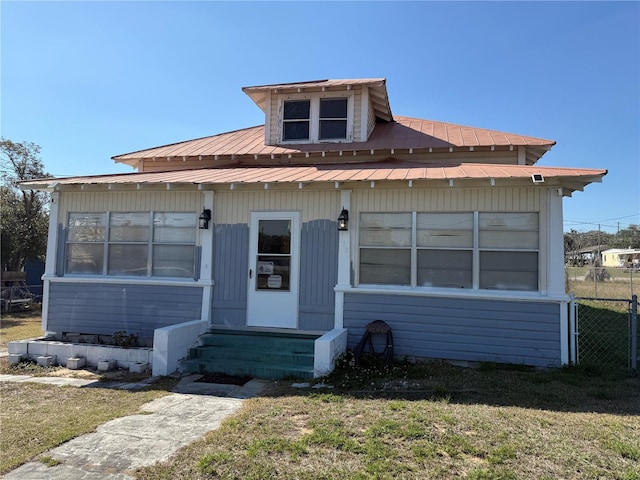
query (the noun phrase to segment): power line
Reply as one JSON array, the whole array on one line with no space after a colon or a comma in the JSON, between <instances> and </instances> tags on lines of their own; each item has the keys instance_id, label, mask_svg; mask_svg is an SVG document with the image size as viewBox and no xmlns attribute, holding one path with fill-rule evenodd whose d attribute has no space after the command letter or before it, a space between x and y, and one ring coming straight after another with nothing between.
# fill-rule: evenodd
<instances>
[{"instance_id":1,"label":"power line","mask_svg":"<svg viewBox=\"0 0 640 480\"><path fill-rule=\"evenodd\" d=\"M633 217L640 216L640 212L634 214L617 217L589 222L577 221L579 220L564 219L564 222L569 222L577 224L594 225L599 225L606 226L614 228L618 225L606 225L605 222L627 218Z\"/></svg>"}]
</instances>

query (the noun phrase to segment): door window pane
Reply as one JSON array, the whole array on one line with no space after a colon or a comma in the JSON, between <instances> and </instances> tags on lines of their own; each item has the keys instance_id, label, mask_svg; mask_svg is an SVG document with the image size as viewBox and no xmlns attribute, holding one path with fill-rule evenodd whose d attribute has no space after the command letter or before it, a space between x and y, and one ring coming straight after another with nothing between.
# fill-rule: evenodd
<instances>
[{"instance_id":1,"label":"door window pane","mask_svg":"<svg viewBox=\"0 0 640 480\"><path fill-rule=\"evenodd\" d=\"M290 256L280 256L258 255L256 267L256 290L267 290L290 291L290 280L291 260Z\"/></svg>"},{"instance_id":2,"label":"door window pane","mask_svg":"<svg viewBox=\"0 0 640 480\"><path fill-rule=\"evenodd\" d=\"M290 254L291 230L291 220L259 220L258 245L258 253L265 254Z\"/></svg>"}]
</instances>

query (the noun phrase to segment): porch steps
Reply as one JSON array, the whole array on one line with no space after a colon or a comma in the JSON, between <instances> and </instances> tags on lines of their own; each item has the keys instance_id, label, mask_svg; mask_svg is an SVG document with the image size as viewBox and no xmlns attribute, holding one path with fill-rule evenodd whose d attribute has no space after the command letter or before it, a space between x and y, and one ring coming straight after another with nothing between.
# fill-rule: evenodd
<instances>
[{"instance_id":1,"label":"porch steps","mask_svg":"<svg viewBox=\"0 0 640 480\"><path fill-rule=\"evenodd\" d=\"M264 379L301 378L309 379L313 377L315 341L321 334L304 334L276 331L233 330L224 328L213 328L199 337L200 345L189 350L188 358L181 363L186 371L191 373L216 372L232 375L250 376Z\"/></svg>"}]
</instances>

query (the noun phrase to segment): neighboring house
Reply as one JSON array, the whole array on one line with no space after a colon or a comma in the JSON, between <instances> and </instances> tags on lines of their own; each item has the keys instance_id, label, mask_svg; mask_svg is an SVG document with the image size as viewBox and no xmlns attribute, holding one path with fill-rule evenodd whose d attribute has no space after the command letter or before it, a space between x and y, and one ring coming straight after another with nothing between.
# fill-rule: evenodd
<instances>
[{"instance_id":1,"label":"neighboring house","mask_svg":"<svg viewBox=\"0 0 640 480\"><path fill-rule=\"evenodd\" d=\"M324 333L330 353L316 346L316 356L322 355L324 370L346 343L353 348L371 321L384 320L393 330L396 357L506 362L539 366L559 366L568 362L568 297L564 289L562 199L592 182L600 182L607 170L536 166L555 141L391 114L385 79L317 81L243 88L244 92L266 113L264 125L116 156L112 159L137 169L137 173L28 181L21 187L51 191L53 200L44 288L43 322L52 335L74 332L106 335L123 330L151 340L163 328L189 321L256 332ZM176 362L172 361L155 371L171 370Z\"/></svg>"},{"instance_id":2,"label":"neighboring house","mask_svg":"<svg viewBox=\"0 0 640 480\"><path fill-rule=\"evenodd\" d=\"M565 260L568 266L582 266L590 264L601 265L601 253L609 247L606 245L595 245L577 250L565 252Z\"/></svg>"},{"instance_id":3,"label":"neighboring house","mask_svg":"<svg viewBox=\"0 0 640 480\"><path fill-rule=\"evenodd\" d=\"M640 268L640 249L635 249L629 248L627 249L609 249L602 252L602 266L607 267L634 268Z\"/></svg>"}]
</instances>

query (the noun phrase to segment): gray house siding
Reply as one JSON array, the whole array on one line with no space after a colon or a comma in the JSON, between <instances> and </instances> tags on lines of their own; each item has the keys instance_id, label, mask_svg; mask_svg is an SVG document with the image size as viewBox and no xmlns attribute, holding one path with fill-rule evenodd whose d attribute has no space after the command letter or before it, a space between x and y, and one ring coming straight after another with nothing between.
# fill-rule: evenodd
<instances>
[{"instance_id":1,"label":"gray house siding","mask_svg":"<svg viewBox=\"0 0 640 480\"><path fill-rule=\"evenodd\" d=\"M394 338L394 355L400 356L468 361L485 361L543 366L557 366L561 365L560 352L560 304L551 302L490 300L482 299L465 299L375 294L345 294L344 313L344 326L349 329L348 342L349 347L354 347L363 335L366 325L373 320L383 320L390 325Z\"/></svg>"},{"instance_id":2,"label":"gray house siding","mask_svg":"<svg viewBox=\"0 0 640 480\"><path fill-rule=\"evenodd\" d=\"M69 332L102 335L111 335L118 330L136 334L142 338L153 338L154 329L201 318L202 289L197 287L119 284L120 285L78 282L74 283L51 283L47 326L47 330L54 332Z\"/></svg>"},{"instance_id":3,"label":"gray house siding","mask_svg":"<svg viewBox=\"0 0 640 480\"><path fill-rule=\"evenodd\" d=\"M216 225L214 230L213 253L213 272L215 284L213 289L211 318L214 325L232 325L237 326L246 324L248 273L249 226L245 224L234 224L232 225Z\"/></svg>"},{"instance_id":4,"label":"gray house siding","mask_svg":"<svg viewBox=\"0 0 640 480\"><path fill-rule=\"evenodd\" d=\"M335 297L334 288L337 282L338 234L336 222L327 220L316 220L303 224L301 235L300 293L299 302L299 328L305 330L318 330L327 331L332 329L334 325L335 307Z\"/></svg>"}]
</instances>

